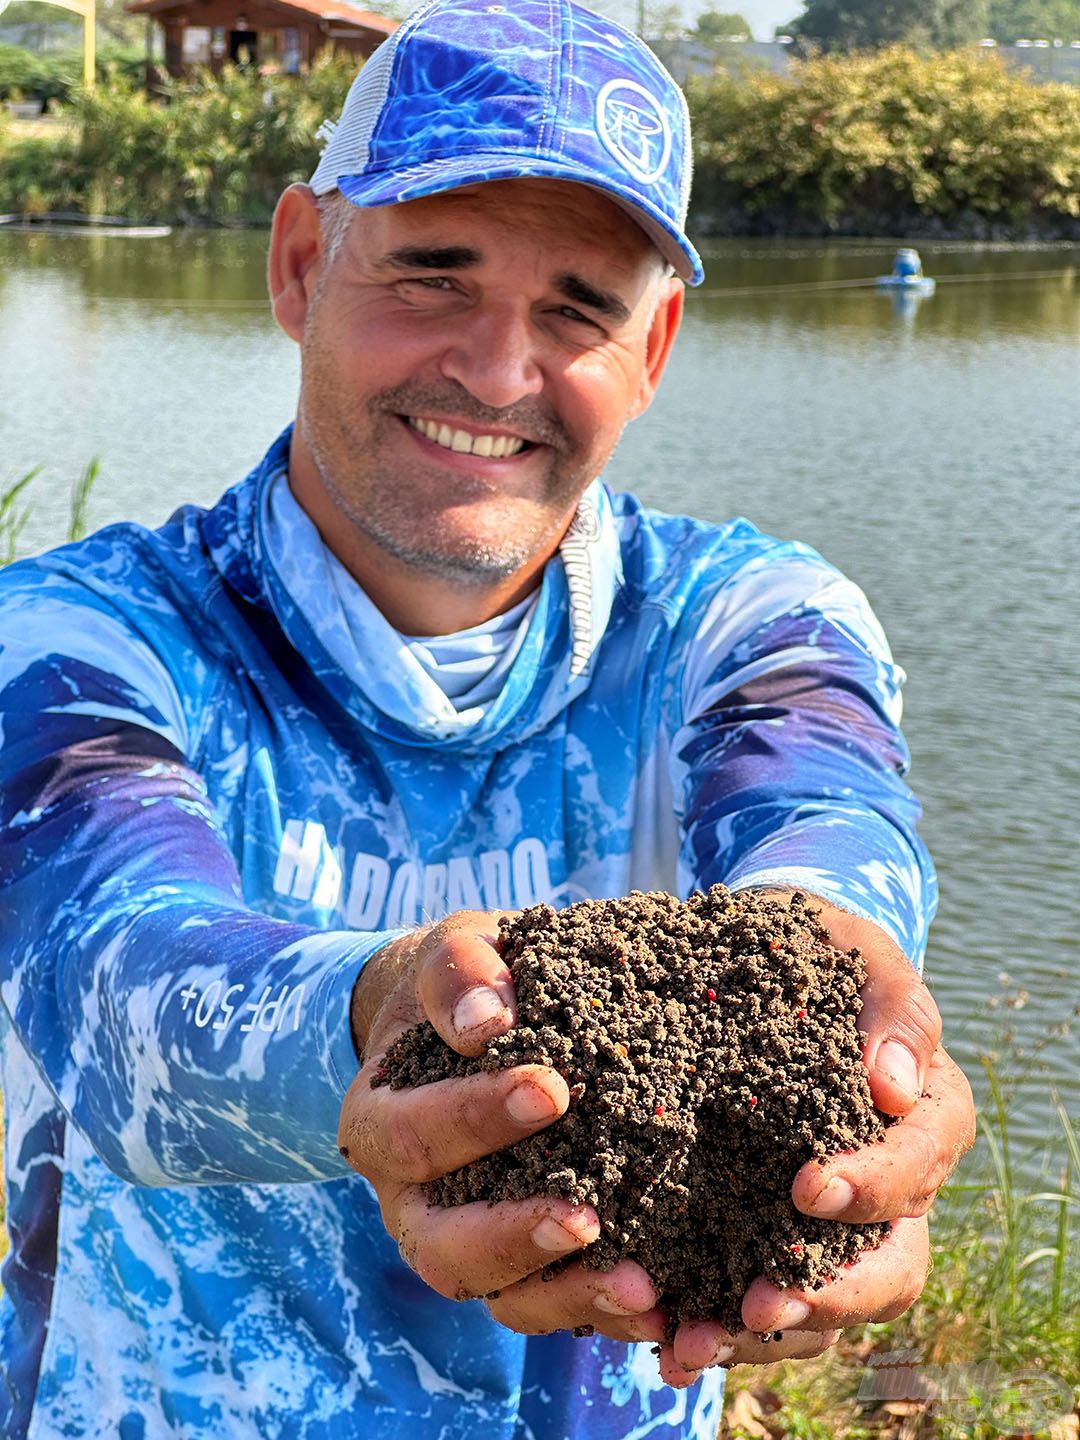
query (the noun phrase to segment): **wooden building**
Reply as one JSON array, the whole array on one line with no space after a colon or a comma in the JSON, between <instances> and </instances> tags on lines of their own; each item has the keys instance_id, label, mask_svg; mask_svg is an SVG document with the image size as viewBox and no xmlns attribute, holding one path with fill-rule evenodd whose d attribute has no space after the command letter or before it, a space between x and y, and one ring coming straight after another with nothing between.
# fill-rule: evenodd
<instances>
[{"instance_id":1,"label":"wooden building","mask_svg":"<svg viewBox=\"0 0 1080 1440\"><path fill-rule=\"evenodd\" d=\"M164 68L177 78L196 66L218 70L228 64L251 65L288 74L301 73L327 45L366 58L400 22L357 7L345 0L128 0L127 11L145 16L162 28L164 40Z\"/></svg>"}]
</instances>

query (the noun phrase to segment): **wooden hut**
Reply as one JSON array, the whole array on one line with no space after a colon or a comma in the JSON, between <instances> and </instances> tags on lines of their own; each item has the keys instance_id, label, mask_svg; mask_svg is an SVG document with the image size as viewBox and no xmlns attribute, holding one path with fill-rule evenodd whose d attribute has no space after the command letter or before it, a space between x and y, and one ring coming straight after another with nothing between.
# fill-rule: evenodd
<instances>
[{"instance_id":1,"label":"wooden hut","mask_svg":"<svg viewBox=\"0 0 1080 1440\"><path fill-rule=\"evenodd\" d=\"M229 64L274 69L287 74L301 73L328 44L365 58L400 24L396 20L358 8L344 0L128 0L127 11L145 16L162 28L164 40L164 69L177 78L195 67L206 67L216 71Z\"/></svg>"}]
</instances>

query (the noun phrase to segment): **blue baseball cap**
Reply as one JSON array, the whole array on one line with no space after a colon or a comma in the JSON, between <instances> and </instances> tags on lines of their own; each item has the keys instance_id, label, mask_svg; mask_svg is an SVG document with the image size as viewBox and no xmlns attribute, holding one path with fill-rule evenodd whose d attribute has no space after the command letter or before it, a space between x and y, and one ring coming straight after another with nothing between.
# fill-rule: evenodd
<instances>
[{"instance_id":1,"label":"blue baseball cap","mask_svg":"<svg viewBox=\"0 0 1080 1440\"><path fill-rule=\"evenodd\" d=\"M602 191L631 215L682 279L696 285L704 278L699 256L684 232L692 169L689 121L684 95L655 56L637 36L615 22L568 0L515 0L503 5L479 0L434 0L413 13L374 53L351 86L339 120L319 128L326 145L310 184L317 196L337 189L358 208L388 205L486 181L526 177L568 180Z\"/></svg>"}]
</instances>

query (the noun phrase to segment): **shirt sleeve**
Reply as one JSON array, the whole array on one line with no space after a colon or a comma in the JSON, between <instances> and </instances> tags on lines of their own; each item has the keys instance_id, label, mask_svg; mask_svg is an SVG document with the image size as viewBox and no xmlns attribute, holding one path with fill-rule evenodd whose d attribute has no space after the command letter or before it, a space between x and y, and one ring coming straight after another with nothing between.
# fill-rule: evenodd
<instances>
[{"instance_id":1,"label":"shirt sleeve","mask_svg":"<svg viewBox=\"0 0 1080 1440\"><path fill-rule=\"evenodd\" d=\"M915 829L921 808L904 780L910 757L900 729L902 671L893 663L886 638L863 593L806 547L773 541L720 585L697 616L680 687L681 717L674 741L675 784L682 825L680 883L686 890L722 881L732 888L769 885L799 887L873 921L893 937L920 970L937 895L933 864Z\"/></svg>"},{"instance_id":2,"label":"shirt sleeve","mask_svg":"<svg viewBox=\"0 0 1080 1440\"><path fill-rule=\"evenodd\" d=\"M109 1167L129 1182L147 1184L314 1181L350 1173L336 1150L337 1110L356 1068L349 1024L350 993L362 966L393 934L317 930L258 913L244 903L238 870L201 778L186 754L193 713L150 638L105 604L20 565L4 573L0 599L0 999L62 1107ZM210 694L194 697L194 706L213 703Z\"/></svg>"}]
</instances>

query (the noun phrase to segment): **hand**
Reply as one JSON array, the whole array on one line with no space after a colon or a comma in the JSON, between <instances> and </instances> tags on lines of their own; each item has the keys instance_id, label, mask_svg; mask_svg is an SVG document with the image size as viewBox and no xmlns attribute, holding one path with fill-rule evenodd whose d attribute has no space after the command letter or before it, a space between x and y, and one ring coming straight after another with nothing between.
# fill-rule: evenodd
<instances>
[{"instance_id":1,"label":"hand","mask_svg":"<svg viewBox=\"0 0 1080 1440\"><path fill-rule=\"evenodd\" d=\"M741 1307L745 1330L733 1337L707 1321L684 1324L661 1356L661 1373L670 1384L688 1385L710 1364L765 1363L819 1354L837 1340L842 1326L895 1319L911 1305L923 1289L929 1268L928 1213L940 1188L975 1140L975 1111L969 1081L940 1045L941 1019L931 995L903 952L878 926L823 901L817 901L831 943L844 950L858 946L867 966L859 1022L872 1097L879 1110L904 1118L873 1145L803 1166L793 1180L792 1200L800 1211L844 1222L892 1221L893 1231L878 1249L864 1254L821 1289L780 1291L760 1276L751 1283ZM782 1341L763 1344L758 1335L782 1330Z\"/></svg>"},{"instance_id":2,"label":"hand","mask_svg":"<svg viewBox=\"0 0 1080 1440\"><path fill-rule=\"evenodd\" d=\"M534 1064L407 1089L371 1088L371 1076L393 1038L426 1017L447 1043L463 1055L480 1055L489 1039L513 1026L517 1012L511 976L497 950L498 915L461 911L439 924L390 944L370 961L354 991L352 1019L362 1067L342 1103L338 1142L349 1163L369 1180L379 1200L383 1221L410 1266L436 1291L451 1299L485 1297L494 1319L523 1334L589 1326L621 1341L660 1340L664 1327L652 1284L641 1266L626 1260L604 1275L573 1264L548 1281L540 1273L552 1261L576 1253L599 1237L599 1219L591 1208L544 1196L524 1201L429 1207L421 1185L536 1132L566 1112L570 1100L566 1082L555 1070Z\"/></svg>"}]
</instances>

